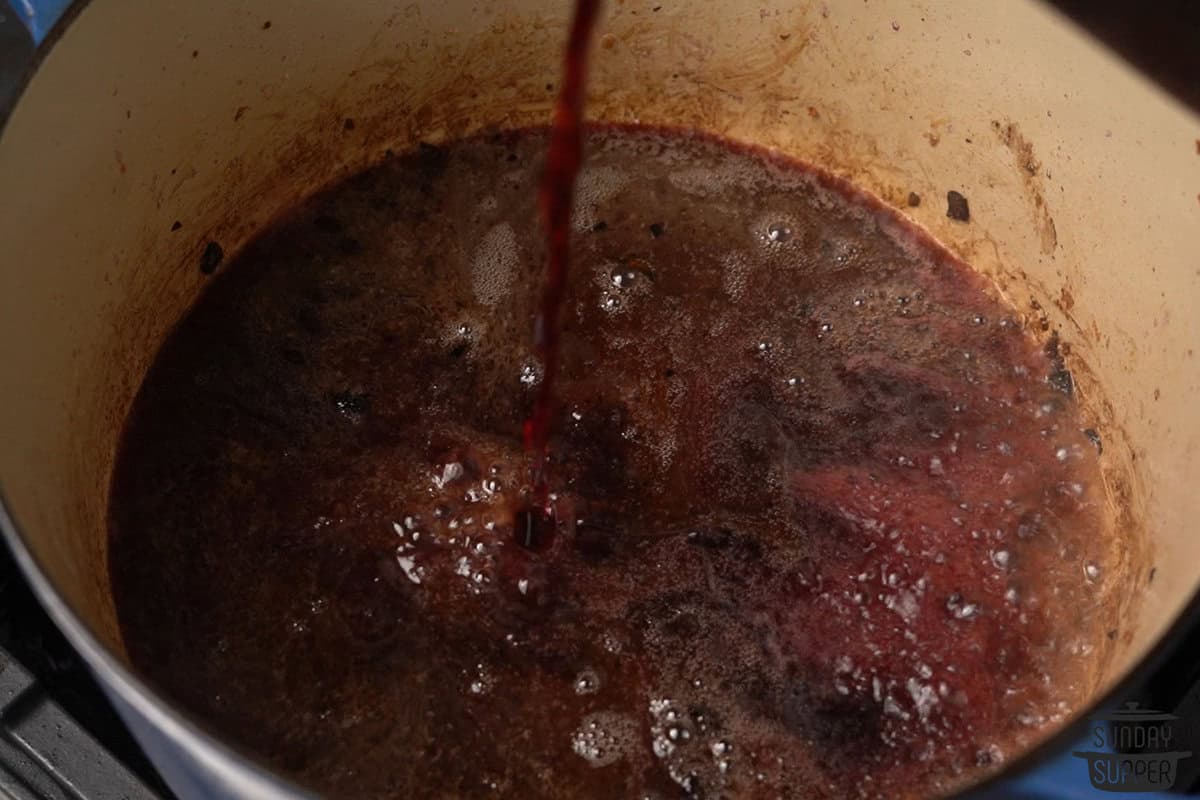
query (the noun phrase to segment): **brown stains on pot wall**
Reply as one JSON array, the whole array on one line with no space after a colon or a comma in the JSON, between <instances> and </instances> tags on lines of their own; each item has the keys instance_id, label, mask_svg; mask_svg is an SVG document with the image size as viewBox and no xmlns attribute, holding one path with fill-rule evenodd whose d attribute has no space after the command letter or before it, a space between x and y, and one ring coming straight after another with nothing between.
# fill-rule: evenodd
<instances>
[{"instance_id":1,"label":"brown stains on pot wall","mask_svg":"<svg viewBox=\"0 0 1200 800\"><path fill-rule=\"evenodd\" d=\"M949 119L943 118L929 120L929 129L921 135L928 141L929 147L936 147L941 143L943 136L953 132L953 126Z\"/></svg>"},{"instance_id":2,"label":"brown stains on pot wall","mask_svg":"<svg viewBox=\"0 0 1200 800\"><path fill-rule=\"evenodd\" d=\"M1063 312L1069 314L1073 308L1075 303L1074 297L1069 284L1064 284L1061 288L1058 303Z\"/></svg>"},{"instance_id":3,"label":"brown stains on pot wall","mask_svg":"<svg viewBox=\"0 0 1200 800\"><path fill-rule=\"evenodd\" d=\"M1026 194L1031 203L1034 220L1038 227L1041 253L1049 256L1054 254L1058 244L1057 232L1054 220L1046 203L1042 164L1035 155L1032 144L1022 133L1017 124L1011 121L1003 122L993 120L991 125L998 138L1012 153L1016 167Z\"/></svg>"}]
</instances>

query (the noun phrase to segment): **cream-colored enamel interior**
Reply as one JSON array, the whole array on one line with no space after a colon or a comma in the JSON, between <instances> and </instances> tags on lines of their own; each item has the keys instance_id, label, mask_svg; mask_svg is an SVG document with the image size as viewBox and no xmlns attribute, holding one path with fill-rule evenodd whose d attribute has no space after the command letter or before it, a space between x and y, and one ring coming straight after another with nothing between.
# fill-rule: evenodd
<instances>
[{"instance_id":1,"label":"cream-colored enamel interior","mask_svg":"<svg viewBox=\"0 0 1200 800\"><path fill-rule=\"evenodd\" d=\"M610 0L595 57L590 112L593 118L693 126L777 148L850 178L894 204L996 280L1034 324L1061 330L1082 399L1101 434L1124 567L1108 578L1117 652L1107 678L1119 676L1166 629L1200 582L1200 497L1189 480L1200 472L1200 422L1193 410L1200 383L1200 152L1200 122L1047 10L1032 2L645 0ZM217 241L228 255L298 197L395 149L491 127L547 122L569 3L564 0L293 2L289 0L92 0L54 47L13 114L0 145L0 481L10 511L54 584L99 638L121 653L105 565L106 490L121 420L155 348L205 283L197 265L207 242ZM952 188L970 199L970 223L947 220L945 197ZM908 209L909 191L924 199Z\"/></svg>"}]
</instances>

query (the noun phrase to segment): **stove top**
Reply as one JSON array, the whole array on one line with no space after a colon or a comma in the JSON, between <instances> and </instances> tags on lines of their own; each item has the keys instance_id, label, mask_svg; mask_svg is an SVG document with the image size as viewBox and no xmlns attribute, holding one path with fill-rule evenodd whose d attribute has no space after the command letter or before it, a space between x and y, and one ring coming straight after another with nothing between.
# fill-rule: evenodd
<instances>
[{"instance_id":1,"label":"stove top","mask_svg":"<svg viewBox=\"0 0 1200 800\"><path fill-rule=\"evenodd\" d=\"M125 728L84 665L36 601L5 547L0 543L0 798L18 800L152 800L171 796Z\"/></svg>"}]
</instances>

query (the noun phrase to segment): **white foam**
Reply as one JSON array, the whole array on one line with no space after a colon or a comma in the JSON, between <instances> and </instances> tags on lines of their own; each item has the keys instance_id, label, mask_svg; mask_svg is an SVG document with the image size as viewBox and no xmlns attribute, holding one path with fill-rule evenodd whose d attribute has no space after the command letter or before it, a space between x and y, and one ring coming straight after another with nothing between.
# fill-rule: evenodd
<instances>
[{"instance_id":1,"label":"white foam","mask_svg":"<svg viewBox=\"0 0 1200 800\"><path fill-rule=\"evenodd\" d=\"M705 197L731 187L753 188L757 182L755 175L738 160L732 160L714 165L702 167L690 166L670 171L668 181L677 189L691 195Z\"/></svg>"},{"instance_id":2,"label":"white foam","mask_svg":"<svg viewBox=\"0 0 1200 800\"><path fill-rule=\"evenodd\" d=\"M722 273L722 287L732 300L737 301L742 299L748 286L750 269L749 261L744 253L736 251L725 254L721 259Z\"/></svg>"},{"instance_id":3,"label":"white foam","mask_svg":"<svg viewBox=\"0 0 1200 800\"><path fill-rule=\"evenodd\" d=\"M914 595L907 591L902 591L895 595L890 595L885 598L885 603L888 608L896 613L908 624L913 623L919 615L920 607Z\"/></svg>"},{"instance_id":4,"label":"white foam","mask_svg":"<svg viewBox=\"0 0 1200 800\"><path fill-rule=\"evenodd\" d=\"M629 753L636 744L639 732L636 722L628 716L613 711L601 711L586 715L572 736L572 748L576 754L583 758L593 767L602 767L616 762Z\"/></svg>"},{"instance_id":5,"label":"white foam","mask_svg":"<svg viewBox=\"0 0 1200 800\"><path fill-rule=\"evenodd\" d=\"M505 222L493 227L485 234L476 251L471 270L472 289L477 299L488 306L495 306L509 295L520 261L520 250L513 228Z\"/></svg>"},{"instance_id":6,"label":"white foam","mask_svg":"<svg viewBox=\"0 0 1200 800\"><path fill-rule=\"evenodd\" d=\"M678 443L673 425L669 430L662 433L655 438L654 451L661 469L666 470L671 466L677 449Z\"/></svg>"},{"instance_id":7,"label":"white foam","mask_svg":"<svg viewBox=\"0 0 1200 800\"><path fill-rule=\"evenodd\" d=\"M626 175L613 167L605 166L587 166L582 169L577 179L574 197L573 226L578 230L590 230L598 220L597 214L599 205L610 200L628 184L629 180Z\"/></svg>"},{"instance_id":8,"label":"white foam","mask_svg":"<svg viewBox=\"0 0 1200 800\"><path fill-rule=\"evenodd\" d=\"M921 720L927 719L933 706L938 703L937 693L930 685L922 683L915 678L910 677L907 681L906 687Z\"/></svg>"},{"instance_id":9,"label":"white foam","mask_svg":"<svg viewBox=\"0 0 1200 800\"><path fill-rule=\"evenodd\" d=\"M676 188L686 193L703 197L708 195L713 189L722 185L714 170L697 167L691 167L672 171L668 177L670 183Z\"/></svg>"},{"instance_id":10,"label":"white foam","mask_svg":"<svg viewBox=\"0 0 1200 800\"><path fill-rule=\"evenodd\" d=\"M416 567L414 558L407 556L398 556L397 559L400 566L409 580L415 584L421 584L421 574L419 568Z\"/></svg>"}]
</instances>

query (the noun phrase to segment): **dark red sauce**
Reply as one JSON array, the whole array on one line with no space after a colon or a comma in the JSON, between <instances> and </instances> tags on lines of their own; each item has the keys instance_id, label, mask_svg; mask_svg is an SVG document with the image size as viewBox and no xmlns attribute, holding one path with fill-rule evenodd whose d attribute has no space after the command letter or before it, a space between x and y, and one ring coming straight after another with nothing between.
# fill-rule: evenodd
<instances>
[{"instance_id":1,"label":"dark red sauce","mask_svg":"<svg viewBox=\"0 0 1200 800\"><path fill-rule=\"evenodd\" d=\"M1051 731L1088 696L1106 637L1094 605L1112 564L1096 453L1060 370L986 281L872 200L800 164L690 133L607 126L586 130L559 319L530 347L549 252L536 201L547 141L544 130L488 136L405 153L306 202L229 261L157 355L130 414L112 485L110 570L124 639L133 665L192 715L285 774L334 797L906 797L942 792L985 774ZM531 469L524 422L535 405L544 416L550 469ZM547 388L547 331L561 333L554 402L537 403ZM541 478L554 519L521 516Z\"/></svg>"}]
</instances>

